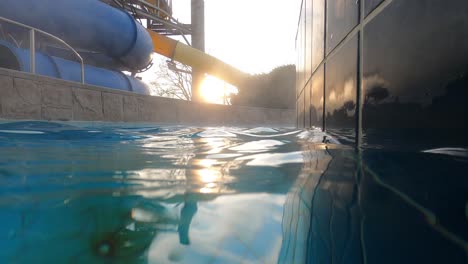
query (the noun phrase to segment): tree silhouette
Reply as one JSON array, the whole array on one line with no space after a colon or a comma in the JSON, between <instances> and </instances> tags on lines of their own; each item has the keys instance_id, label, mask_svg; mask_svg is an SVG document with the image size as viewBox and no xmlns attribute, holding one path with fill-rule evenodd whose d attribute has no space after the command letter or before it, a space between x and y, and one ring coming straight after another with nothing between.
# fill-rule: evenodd
<instances>
[{"instance_id":1,"label":"tree silhouette","mask_svg":"<svg viewBox=\"0 0 468 264\"><path fill-rule=\"evenodd\" d=\"M190 101L192 97L191 84L192 83L191 68L188 66L175 62L160 61L156 71L155 72L156 78L154 81L150 82L151 86L152 94L158 96L180 99Z\"/></svg>"},{"instance_id":2,"label":"tree silhouette","mask_svg":"<svg viewBox=\"0 0 468 264\"><path fill-rule=\"evenodd\" d=\"M231 98L232 105L237 105L272 108L288 108L292 109L295 108L295 85L296 71L294 65L285 65L277 68L267 74L260 74L252 76L245 81L243 87L238 87L239 93Z\"/></svg>"}]
</instances>

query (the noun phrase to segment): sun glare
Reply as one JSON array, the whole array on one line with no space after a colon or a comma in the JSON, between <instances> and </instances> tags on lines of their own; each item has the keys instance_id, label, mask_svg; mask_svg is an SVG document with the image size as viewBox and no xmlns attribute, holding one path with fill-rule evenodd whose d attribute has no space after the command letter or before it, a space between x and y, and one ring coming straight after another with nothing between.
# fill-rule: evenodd
<instances>
[{"instance_id":1,"label":"sun glare","mask_svg":"<svg viewBox=\"0 0 468 264\"><path fill-rule=\"evenodd\" d=\"M204 80L201 85L201 94L205 101L209 103L226 104L227 100L232 93L237 93L237 88L218 79L212 76L206 75Z\"/></svg>"}]
</instances>

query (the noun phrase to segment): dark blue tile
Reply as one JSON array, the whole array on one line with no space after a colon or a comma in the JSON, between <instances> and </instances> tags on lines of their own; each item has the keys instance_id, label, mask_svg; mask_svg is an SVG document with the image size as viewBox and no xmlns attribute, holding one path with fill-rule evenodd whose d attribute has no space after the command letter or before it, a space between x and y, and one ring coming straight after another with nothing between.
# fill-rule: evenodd
<instances>
[{"instance_id":1,"label":"dark blue tile","mask_svg":"<svg viewBox=\"0 0 468 264\"><path fill-rule=\"evenodd\" d=\"M305 50L304 54L305 58L305 83L308 83L307 82L311 76L312 70L312 59L313 51L312 47L313 31L312 32L314 23L313 18L313 0L307 0L303 3L305 3L305 36L304 34L305 39L304 44L305 42Z\"/></svg>"},{"instance_id":2,"label":"dark blue tile","mask_svg":"<svg viewBox=\"0 0 468 264\"><path fill-rule=\"evenodd\" d=\"M421 211L395 192L381 184L376 184L372 174L366 172L363 177L363 194L361 194L363 216L362 231L362 244L368 264L369 263L466 263L465 254L464 250L438 232L436 230Z\"/></svg>"},{"instance_id":3,"label":"dark blue tile","mask_svg":"<svg viewBox=\"0 0 468 264\"><path fill-rule=\"evenodd\" d=\"M311 28L312 26L312 43L311 41L312 49L311 58L312 66L312 71L315 71L324 58L325 33L325 0L312 0L313 7L312 8L313 18Z\"/></svg>"},{"instance_id":4,"label":"dark blue tile","mask_svg":"<svg viewBox=\"0 0 468 264\"><path fill-rule=\"evenodd\" d=\"M305 99L304 112L305 110L304 118L305 116L305 127L311 127L311 113L310 109L311 101L311 86L309 82L304 89Z\"/></svg>"},{"instance_id":5,"label":"dark blue tile","mask_svg":"<svg viewBox=\"0 0 468 264\"><path fill-rule=\"evenodd\" d=\"M299 97L303 88L304 84L304 75L305 57L304 50L305 52L304 44L305 40L303 34L304 36L304 29L305 25L304 14L303 16L305 5L303 0L301 8L296 37L296 92L296 96Z\"/></svg>"},{"instance_id":6,"label":"dark blue tile","mask_svg":"<svg viewBox=\"0 0 468 264\"><path fill-rule=\"evenodd\" d=\"M322 65L315 73L312 78L310 85L311 92L310 111L311 126L322 127L323 123L323 116L324 94L324 68Z\"/></svg>"},{"instance_id":7,"label":"dark blue tile","mask_svg":"<svg viewBox=\"0 0 468 264\"><path fill-rule=\"evenodd\" d=\"M364 8L365 16L366 16L373 11L376 7L380 5L384 0L365 0L364 3Z\"/></svg>"},{"instance_id":8,"label":"dark blue tile","mask_svg":"<svg viewBox=\"0 0 468 264\"><path fill-rule=\"evenodd\" d=\"M326 77L325 102L326 108L326 128L329 129L343 129L342 128L353 129L355 125L357 92L358 40L357 36L356 36L347 43L327 62L325 75Z\"/></svg>"},{"instance_id":9,"label":"dark blue tile","mask_svg":"<svg viewBox=\"0 0 468 264\"><path fill-rule=\"evenodd\" d=\"M326 34L327 38L326 43L327 43L326 50L327 54L331 52L358 23L359 5L359 1L355 0L327 0L327 8Z\"/></svg>"},{"instance_id":10,"label":"dark blue tile","mask_svg":"<svg viewBox=\"0 0 468 264\"><path fill-rule=\"evenodd\" d=\"M369 129L420 129L431 133L420 133L416 140L428 144L437 142L436 146L464 146L468 144L466 136L468 130L466 119L468 115L468 1L460 0L447 2L443 0L425 1L413 1L395 0L378 15L365 27L364 42L364 89L363 126L370 135ZM397 137L390 135L389 141L404 140L403 136ZM393 134L411 134L404 131L394 131ZM437 135L432 138L420 137L426 135Z\"/></svg>"},{"instance_id":11,"label":"dark blue tile","mask_svg":"<svg viewBox=\"0 0 468 264\"><path fill-rule=\"evenodd\" d=\"M304 92L302 92L299 97L297 104L298 110L298 117L297 115L298 121L298 127L303 128L305 124L305 108L304 104L305 100Z\"/></svg>"}]
</instances>

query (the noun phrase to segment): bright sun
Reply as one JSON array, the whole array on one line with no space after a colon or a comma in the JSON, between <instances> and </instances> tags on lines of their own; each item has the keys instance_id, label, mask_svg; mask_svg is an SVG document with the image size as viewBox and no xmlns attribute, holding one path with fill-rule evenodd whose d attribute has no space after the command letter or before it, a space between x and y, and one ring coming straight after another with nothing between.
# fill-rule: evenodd
<instances>
[{"instance_id":1,"label":"bright sun","mask_svg":"<svg viewBox=\"0 0 468 264\"><path fill-rule=\"evenodd\" d=\"M205 101L209 103L225 104L225 98L229 97L232 93L237 93L237 88L218 79L212 76L206 75L201 85L201 94Z\"/></svg>"}]
</instances>

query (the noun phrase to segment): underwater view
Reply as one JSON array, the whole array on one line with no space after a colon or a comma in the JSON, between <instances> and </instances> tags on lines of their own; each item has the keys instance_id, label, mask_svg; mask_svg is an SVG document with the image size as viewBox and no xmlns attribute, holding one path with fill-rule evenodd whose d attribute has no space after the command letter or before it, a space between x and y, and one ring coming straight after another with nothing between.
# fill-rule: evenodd
<instances>
[{"instance_id":1,"label":"underwater view","mask_svg":"<svg viewBox=\"0 0 468 264\"><path fill-rule=\"evenodd\" d=\"M27 121L0 123L0 263L467 263L468 218L467 187L468 153L466 149L383 148L373 144L364 144L364 149L359 153L345 140L347 132L335 131L332 136L318 129L268 128L159 126L103 123L59 123Z\"/></svg>"}]
</instances>

